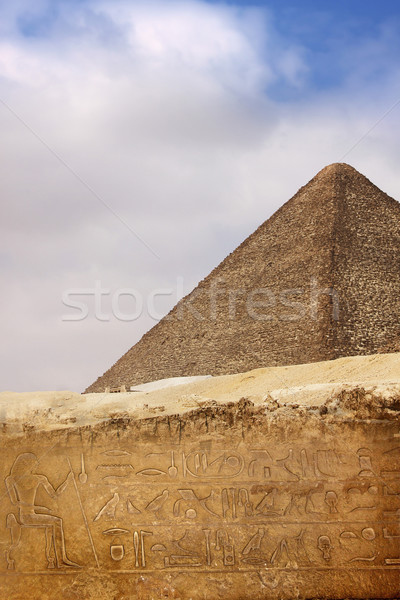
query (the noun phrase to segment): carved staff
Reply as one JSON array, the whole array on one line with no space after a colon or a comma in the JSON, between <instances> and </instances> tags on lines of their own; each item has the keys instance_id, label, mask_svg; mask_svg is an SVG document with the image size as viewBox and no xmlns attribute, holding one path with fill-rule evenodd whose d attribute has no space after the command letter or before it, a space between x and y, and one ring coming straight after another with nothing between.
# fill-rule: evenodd
<instances>
[{"instance_id":1,"label":"carved staff","mask_svg":"<svg viewBox=\"0 0 400 600\"><path fill-rule=\"evenodd\" d=\"M71 472L73 476L73 481L76 493L82 514L89 538L92 549L96 563L98 569L100 567L98 559L93 540L88 524L86 516L83 507L78 488L76 483L75 476L69 457L66 457Z\"/></svg>"}]
</instances>

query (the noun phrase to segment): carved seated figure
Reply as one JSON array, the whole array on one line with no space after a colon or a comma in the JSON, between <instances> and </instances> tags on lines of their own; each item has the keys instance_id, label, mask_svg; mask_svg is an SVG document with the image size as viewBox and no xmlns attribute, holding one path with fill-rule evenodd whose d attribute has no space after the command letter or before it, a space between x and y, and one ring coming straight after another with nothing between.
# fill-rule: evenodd
<instances>
[{"instance_id":1,"label":"carved seated figure","mask_svg":"<svg viewBox=\"0 0 400 600\"><path fill-rule=\"evenodd\" d=\"M45 528L46 544L46 557L49 568L80 567L75 563L69 560L66 554L63 525L62 518L49 514L43 513L43 511L50 512L50 509L35 504L37 490L42 485L51 498L57 498L65 489L73 475L70 471L65 481L56 489L51 485L46 476L36 473L38 462L37 457L32 453L23 453L17 457L11 469L10 475L5 480L7 491L12 504L18 508L19 512L18 517L13 513L8 513L6 526L10 529L11 543L6 552L6 557L8 569L15 569L15 562L11 555L12 551L18 546L21 540L22 528Z\"/></svg>"}]
</instances>

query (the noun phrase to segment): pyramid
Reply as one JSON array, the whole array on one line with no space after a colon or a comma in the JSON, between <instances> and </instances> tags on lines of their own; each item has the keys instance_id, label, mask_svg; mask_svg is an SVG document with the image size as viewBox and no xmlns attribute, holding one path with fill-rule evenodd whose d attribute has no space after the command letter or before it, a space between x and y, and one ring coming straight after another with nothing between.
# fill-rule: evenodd
<instances>
[{"instance_id":1,"label":"pyramid","mask_svg":"<svg viewBox=\"0 0 400 600\"><path fill-rule=\"evenodd\" d=\"M165 317L148 332L102 376L88 388L86 392L102 392L107 387L128 386L171 377L229 374L248 371L254 368L308 363L356 355L366 355L399 349L400 335L400 204L381 191L364 176L347 164L337 163L324 168L254 232Z\"/></svg>"}]
</instances>

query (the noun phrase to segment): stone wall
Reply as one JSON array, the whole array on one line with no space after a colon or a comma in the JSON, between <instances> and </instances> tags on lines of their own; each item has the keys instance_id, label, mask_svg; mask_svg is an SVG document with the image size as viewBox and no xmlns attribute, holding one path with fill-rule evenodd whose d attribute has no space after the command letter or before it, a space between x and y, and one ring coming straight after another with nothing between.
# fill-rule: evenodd
<instances>
[{"instance_id":1,"label":"stone wall","mask_svg":"<svg viewBox=\"0 0 400 600\"><path fill-rule=\"evenodd\" d=\"M116 410L113 394L107 411L96 404L94 396L68 398L69 411L73 403L77 421L60 424L49 406L61 404L60 394L46 403L38 399L30 427L23 431L26 415L23 398L18 430L11 430L8 417L0 434L2 444L0 512L0 600L160 600L282 600L322 598L398 598L399 585L400 453L398 419L400 384L381 385L381 391L346 385L335 395L330 388L315 403L304 397L301 386L294 387L290 402L273 400L261 395L258 399L216 402L208 390L208 400L199 394L204 384L220 391L222 382L197 383L197 408L188 411L185 396L175 387L177 401L173 407L165 403L166 390L153 391L154 413L145 417L135 417L139 402L125 399L125 410ZM92 425L81 425L84 405L91 406ZM250 391L258 375L254 372L246 378L237 376ZM149 401L143 393L140 402Z\"/></svg>"}]
</instances>

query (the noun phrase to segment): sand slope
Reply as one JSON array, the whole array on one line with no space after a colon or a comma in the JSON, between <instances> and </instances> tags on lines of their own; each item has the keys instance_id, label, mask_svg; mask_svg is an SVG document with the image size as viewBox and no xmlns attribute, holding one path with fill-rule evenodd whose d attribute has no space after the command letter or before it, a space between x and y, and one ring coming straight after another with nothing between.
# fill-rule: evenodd
<instances>
[{"instance_id":1,"label":"sand slope","mask_svg":"<svg viewBox=\"0 0 400 600\"><path fill-rule=\"evenodd\" d=\"M81 394L65 391L20 393L12 392L0 392L0 422L8 433L22 433L28 429L51 430L92 425L120 416L141 419L162 415L183 414L208 404L236 402L243 398L248 399L256 405L265 405L266 410L297 406L315 410L324 405L333 406L340 399L347 398L346 402L341 402L341 410L354 411L360 403L360 389L365 408L376 396L393 408L400 397L400 353L344 358L331 361L294 366L257 369L246 373L214 377L146 392L106 393Z\"/></svg>"}]
</instances>

